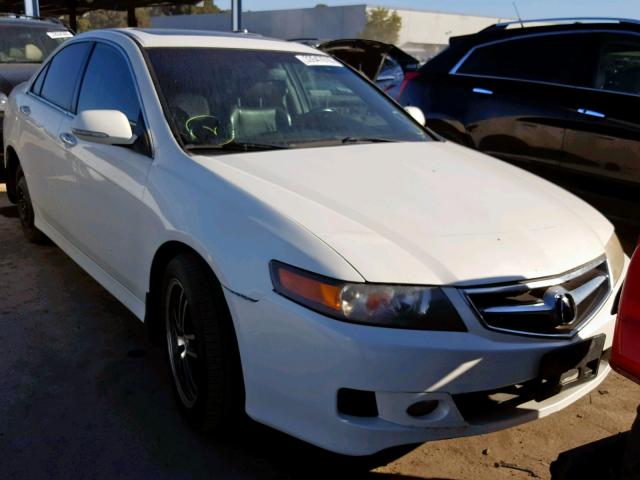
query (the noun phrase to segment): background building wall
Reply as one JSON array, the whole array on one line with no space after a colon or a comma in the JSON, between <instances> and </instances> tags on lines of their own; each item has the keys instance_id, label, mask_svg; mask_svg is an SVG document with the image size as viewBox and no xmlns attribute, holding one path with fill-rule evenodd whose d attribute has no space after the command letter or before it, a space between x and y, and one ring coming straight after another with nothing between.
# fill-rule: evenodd
<instances>
[{"instance_id":1,"label":"background building wall","mask_svg":"<svg viewBox=\"0 0 640 480\"><path fill-rule=\"evenodd\" d=\"M252 32L275 38L288 39L314 38L320 40L330 40L344 38L358 38L363 31L366 23L367 14L374 6L361 5L249 12L243 12L243 27ZM399 36L398 46L422 60L427 60L448 45L449 37L473 33L502 20L497 18L443 13L413 10L389 9L397 12L403 21ZM179 28L228 31L231 25L231 17L229 13L216 14L152 17L152 27L161 28Z\"/></svg>"},{"instance_id":2,"label":"background building wall","mask_svg":"<svg viewBox=\"0 0 640 480\"><path fill-rule=\"evenodd\" d=\"M402 25L399 36L398 46L422 60L427 60L446 47L451 36L465 35L477 32L491 25L504 20L499 18L444 13L413 10L406 10L398 9L395 10L402 20ZM371 9L376 7L367 7Z\"/></svg>"},{"instance_id":3,"label":"background building wall","mask_svg":"<svg viewBox=\"0 0 640 480\"><path fill-rule=\"evenodd\" d=\"M250 12L243 12L242 26L252 32L271 37L284 39L303 38L315 38L323 40L353 37L363 31L366 21L366 4L352 6L297 9ZM222 14L188 15L152 17L152 27L161 28L181 28L228 31L231 27L231 17L229 13Z\"/></svg>"}]
</instances>

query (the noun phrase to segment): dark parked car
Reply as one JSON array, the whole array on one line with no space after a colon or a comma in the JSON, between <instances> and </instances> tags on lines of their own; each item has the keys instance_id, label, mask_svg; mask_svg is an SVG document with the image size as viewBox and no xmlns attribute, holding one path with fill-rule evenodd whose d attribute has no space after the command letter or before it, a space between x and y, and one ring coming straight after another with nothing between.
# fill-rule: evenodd
<instances>
[{"instance_id":1,"label":"dark parked car","mask_svg":"<svg viewBox=\"0 0 640 480\"><path fill-rule=\"evenodd\" d=\"M4 113L4 108L9 94L14 87L30 78L45 58L63 42L73 35L61 22L54 19L42 19L18 16L11 14L0 14L0 182L4 181L4 163L2 159L2 128Z\"/></svg>"},{"instance_id":2,"label":"dark parked car","mask_svg":"<svg viewBox=\"0 0 640 480\"><path fill-rule=\"evenodd\" d=\"M423 108L429 126L446 138L509 161L529 162L632 182L640 183L640 21L617 19L560 19L496 24L476 34L451 39L449 48L422 67L397 98L401 104Z\"/></svg>"},{"instance_id":3,"label":"dark parked car","mask_svg":"<svg viewBox=\"0 0 640 480\"><path fill-rule=\"evenodd\" d=\"M317 48L331 55L362 73L391 96L395 97L399 95L405 83L419 68L419 61L415 58L394 45L371 40L357 39L344 39L322 43Z\"/></svg>"}]
</instances>

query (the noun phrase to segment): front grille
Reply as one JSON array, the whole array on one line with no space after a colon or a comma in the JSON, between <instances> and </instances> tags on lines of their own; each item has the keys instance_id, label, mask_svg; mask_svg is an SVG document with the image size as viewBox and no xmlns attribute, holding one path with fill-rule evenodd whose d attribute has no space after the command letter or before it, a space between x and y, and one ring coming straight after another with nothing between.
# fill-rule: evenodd
<instances>
[{"instance_id":1,"label":"front grille","mask_svg":"<svg viewBox=\"0 0 640 480\"><path fill-rule=\"evenodd\" d=\"M469 288L464 291L468 299L477 312L483 323L490 329L512 333L551 336L571 336L599 310L611 293L610 277L606 258L601 258L580 268L556 277L476 288Z\"/></svg>"}]
</instances>

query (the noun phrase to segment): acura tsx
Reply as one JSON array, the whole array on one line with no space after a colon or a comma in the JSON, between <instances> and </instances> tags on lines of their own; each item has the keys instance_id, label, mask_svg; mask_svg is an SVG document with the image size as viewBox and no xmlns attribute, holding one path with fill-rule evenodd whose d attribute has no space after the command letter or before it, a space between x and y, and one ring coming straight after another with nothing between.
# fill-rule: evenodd
<instances>
[{"instance_id":1,"label":"acura tsx","mask_svg":"<svg viewBox=\"0 0 640 480\"><path fill-rule=\"evenodd\" d=\"M6 107L4 133L9 198L16 203L26 239L37 243L48 237L147 325L152 337L164 345L179 407L197 429L214 429L231 424L242 414L324 448L349 455L368 455L393 446L494 431L554 413L593 390L606 377L615 317L611 311L627 262L611 223L586 203L532 174L474 151L439 139L423 127L419 110L404 110L362 76L329 56L303 45L241 34L125 29L83 33L58 48L29 81L15 88Z\"/></svg>"}]
</instances>

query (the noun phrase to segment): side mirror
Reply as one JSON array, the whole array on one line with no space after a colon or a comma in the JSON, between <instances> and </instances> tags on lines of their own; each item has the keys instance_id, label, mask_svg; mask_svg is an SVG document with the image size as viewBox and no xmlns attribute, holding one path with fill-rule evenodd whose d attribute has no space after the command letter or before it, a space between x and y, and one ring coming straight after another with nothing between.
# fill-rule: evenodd
<instances>
[{"instance_id":1,"label":"side mirror","mask_svg":"<svg viewBox=\"0 0 640 480\"><path fill-rule=\"evenodd\" d=\"M72 129L73 134L84 141L112 145L131 145L138 139L133 133L128 119L122 112L115 110L86 110L78 114L73 122Z\"/></svg>"},{"instance_id":2,"label":"side mirror","mask_svg":"<svg viewBox=\"0 0 640 480\"><path fill-rule=\"evenodd\" d=\"M405 111L415 120L422 126L426 126L426 118L423 112L420 108L413 106L406 106Z\"/></svg>"}]
</instances>

